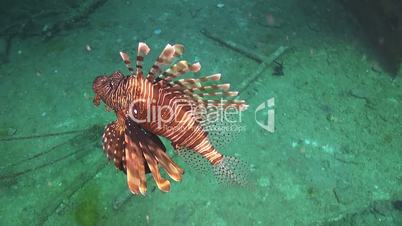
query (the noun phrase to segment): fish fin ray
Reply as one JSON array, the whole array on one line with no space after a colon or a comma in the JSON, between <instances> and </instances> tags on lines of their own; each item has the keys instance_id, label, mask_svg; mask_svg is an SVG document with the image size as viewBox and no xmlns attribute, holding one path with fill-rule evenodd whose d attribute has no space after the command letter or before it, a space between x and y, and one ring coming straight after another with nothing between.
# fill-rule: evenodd
<instances>
[{"instance_id":1,"label":"fish fin ray","mask_svg":"<svg viewBox=\"0 0 402 226\"><path fill-rule=\"evenodd\" d=\"M174 149L176 154L181 157L184 161L190 168L203 175L210 175L212 171L212 167L209 161L200 154L196 152L193 150L183 147L179 147L174 145Z\"/></svg>"},{"instance_id":2,"label":"fish fin ray","mask_svg":"<svg viewBox=\"0 0 402 226\"><path fill-rule=\"evenodd\" d=\"M116 120L115 122L110 123L106 126L102 137L103 149L104 150L106 154L108 159L113 161L116 168L124 172L126 172L125 165L125 152L124 135L124 131L120 130Z\"/></svg>"}]
</instances>

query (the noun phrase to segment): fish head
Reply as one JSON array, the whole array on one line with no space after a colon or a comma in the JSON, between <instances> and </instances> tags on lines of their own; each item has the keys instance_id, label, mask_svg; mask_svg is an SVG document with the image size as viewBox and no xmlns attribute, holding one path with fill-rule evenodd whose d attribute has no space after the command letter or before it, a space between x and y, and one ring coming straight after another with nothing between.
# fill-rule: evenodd
<instances>
[{"instance_id":1,"label":"fish head","mask_svg":"<svg viewBox=\"0 0 402 226\"><path fill-rule=\"evenodd\" d=\"M102 100L108 107L114 108L113 97L117 90L119 85L121 82L125 77L120 71L115 71L117 72L114 72L110 75L101 75L97 76L93 82L93 90L95 94L93 101L93 103L97 106L99 105Z\"/></svg>"}]
</instances>

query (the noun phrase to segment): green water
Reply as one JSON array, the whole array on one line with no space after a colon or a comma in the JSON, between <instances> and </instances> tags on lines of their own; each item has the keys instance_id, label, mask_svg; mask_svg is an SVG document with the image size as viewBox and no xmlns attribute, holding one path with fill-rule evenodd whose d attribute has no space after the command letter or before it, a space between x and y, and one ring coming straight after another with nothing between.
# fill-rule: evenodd
<instances>
[{"instance_id":1,"label":"green water","mask_svg":"<svg viewBox=\"0 0 402 226\"><path fill-rule=\"evenodd\" d=\"M292 0L219 1L211 0L133 1L113 0L103 1L66 0L62 1L1 1L0 55L0 154L0 225L218 225L402 225L401 117L402 105L401 72L392 74L381 68L382 60L371 44L359 22L338 1ZM171 191L165 194L157 189L149 174L147 196L133 196L129 192L125 175L117 170L106 158L101 145L102 128L115 118L114 114L92 104L92 82L97 75L111 73L116 70L127 71L119 56L119 51L128 52L134 58L137 44L142 40L151 47L150 56L145 59L144 68L149 68L166 43L182 43L187 49L182 59L203 64L201 72L191 76L197 77L221 72L223 82L228 82L250 106L243 114L244 130L220 151L246 162L251 173L248 187L218 185L211 174L202 174L193 169L174 154L169 142L165 142L169 154L186 170L182 182L171 181ZM275 132L264 130L269 110L275 113ZM256 112L260 105L273 98L276 104ZM278 67L272 60L283 63L283 75L274 75Z\"/></svg>"}]
</instances>

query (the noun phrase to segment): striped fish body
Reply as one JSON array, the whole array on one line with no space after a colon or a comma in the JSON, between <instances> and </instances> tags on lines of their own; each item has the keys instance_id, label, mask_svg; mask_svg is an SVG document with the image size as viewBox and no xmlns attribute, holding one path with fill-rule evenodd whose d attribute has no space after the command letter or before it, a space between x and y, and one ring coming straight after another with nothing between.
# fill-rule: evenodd
<instances>
[{"instance_id":1,"label":"striped fish body","mask_svg":"<svg viewBox=\"0 0 402 226\"><path fill-rule=\"evenodd\" d=\"M132 83L134 85L128 91L133 98L129 103L127 113L132 120L138 123L141 127L150 132L157 135L162 136L170 140L174 148L184 148L193 150L205 157L214 165L222 159L222 155L217 151L209 141L207 133L203 128L199 119L195 117L194 112L193 105L183 93L179 92L174 88L168 85L161 85L161 83L154 84L145 79L138 75Z\"/></svg>"}]
</instances>

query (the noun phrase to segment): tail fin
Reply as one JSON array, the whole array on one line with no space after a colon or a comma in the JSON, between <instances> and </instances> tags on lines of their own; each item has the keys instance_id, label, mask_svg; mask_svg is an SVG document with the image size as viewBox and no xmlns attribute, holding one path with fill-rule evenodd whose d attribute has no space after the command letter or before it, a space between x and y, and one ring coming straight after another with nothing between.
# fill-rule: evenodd
<instances>
[{"instance_id":1,"label":"tail fin","mask_svg":"<svg viewBox=\"0 0 402 226\"><path fill-rule=\"evenodd\" d=\"M203 155L193 150L185 148L181 148L174 145L175 149L175 153L179 155L190 167L203 174L208 174L212 171L215 177L219 183L231 185L236 185L245 186L249 184L248 177L250 172L248 167L246 163L240 160L235 157L228 156L224 156L217 152L213 154L208 153ZM218 161L211 161L211 157L214 160Z\"/></svg>"},{"instance_id":2,"label":"tail fin","mask_svg":"<svg viewBox=\"0 0 402 226\"><path fill-rule=\"evenodd\" d=\"M248 184L248 180L247 179L249 175L249 171L248 167L246 163L240 160L235 157L227 156L223 156L222 160L218 163L214 165L213 166L213 171L215 176L218 180L218 182L226 184L246 186Z\"/></svg>"}]
</instances>

